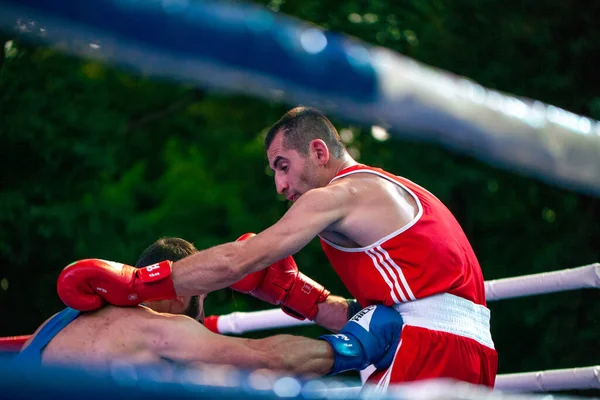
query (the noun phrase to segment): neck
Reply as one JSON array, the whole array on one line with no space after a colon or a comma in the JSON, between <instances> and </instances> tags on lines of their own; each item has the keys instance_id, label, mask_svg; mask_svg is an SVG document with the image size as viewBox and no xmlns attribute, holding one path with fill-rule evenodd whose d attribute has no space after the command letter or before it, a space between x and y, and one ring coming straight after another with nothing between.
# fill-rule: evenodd
<instances>
[{"instance_id":1,"label":"neck","mask_svg":"<svg viewBox=\"0 0 600 400\"><path fill-rule=\"evenodd\" d=\"M331 166L331 175L329 178L328 182L336 176L343 170L351 166L359 164L350 156L351 155L345 154L340 160L336 160L336 163Z\"/></svg>"},{"instance_id":2,"label":"neck","mask_svg":"<svg viewBox=\"0 0 600 400\"><path fill-rule=\"evenodd\" d=\"M347 168L359 164L355 160L348 155L346 155L343 159L342 157L341 163L335 168L335 172L334 176L338 174L341 171Z\"/></svg>"}]
</instances>

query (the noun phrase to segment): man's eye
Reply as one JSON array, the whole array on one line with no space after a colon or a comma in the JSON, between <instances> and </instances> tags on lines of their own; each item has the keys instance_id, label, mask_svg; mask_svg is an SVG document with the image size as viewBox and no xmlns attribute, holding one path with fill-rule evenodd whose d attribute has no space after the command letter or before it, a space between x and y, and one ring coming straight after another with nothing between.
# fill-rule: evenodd
<instances>
[{"instance_id":1,"label":"man's eye","mask_svg":"<svg viewBox=\"0 0 600 400\"><path fill-rule=\"evenodd\" d=\"M280 169L284 172L288 172L287 171L289 167L286 165L287 166L284 166Z\"/></svg>"}]
</instances>

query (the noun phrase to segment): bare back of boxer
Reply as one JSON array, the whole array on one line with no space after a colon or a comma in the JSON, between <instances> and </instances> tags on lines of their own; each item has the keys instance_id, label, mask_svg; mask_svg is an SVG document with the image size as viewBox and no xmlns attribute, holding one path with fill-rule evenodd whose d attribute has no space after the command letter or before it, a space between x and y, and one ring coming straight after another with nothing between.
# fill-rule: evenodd
<instances>
[{"instance_id":1,"label":"bare back of boxer","mask_svg":"<svg viewBox=\"0 0 600 400\"><path fill-rule=\"evenodd\" d=\"M208 364L230 365L247 369L265 368L312 376L327 374L332 367L334 354L331 347L324 341L289 335L277 335L262 339L249 339L221 336L210 331L197 321L187 316L156 312L147 307L117 307L109 305L91 313L84 313L76 318L53 337L43 351L41 356L43 364L83 365L107 369L116 363L125 363L137 366L162 366L168 371L169 367L196 367ZM49 321L45 322L25 345L22 351L26 351L29 344Z\"/></svg>"},{"instance_id":2,"label":"bare back of boxer","mask_svg":"<svg viewBox=\"0 0 600 400\"><path fill-rule=\"evenodd\" d=\"M149 325L155 321L169 318L168 314L158 313L144 306L123 308L108 306L97 311L83 314L68 325L51 340L42 353L42 363L92 364L99 367L107 367L116 360L134 364L167 365L168 361L164 359L151 348L151 341L149 337Z\"/></svg>"}]
</instances>

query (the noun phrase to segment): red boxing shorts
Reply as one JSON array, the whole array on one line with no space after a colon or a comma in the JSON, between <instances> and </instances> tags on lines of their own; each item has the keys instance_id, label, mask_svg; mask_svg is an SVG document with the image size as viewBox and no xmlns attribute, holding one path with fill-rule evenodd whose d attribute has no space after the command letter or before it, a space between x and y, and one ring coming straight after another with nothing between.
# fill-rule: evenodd
<instances>
[{"instance_id":1,"label":"red boxing shorts","mask_svg":"<svg viewBox=\"0 0 600 400\"><path fill-rule=\"evenodd\" d=\"M489 325L490 312L487 308L462 298L448 294L442 294L423 299L396 305L396 309L403 317L405 324L401 334L401 339L391 366L385 370L377 370L370 375L365 384L370 386L375 385L375 392L385 392L389 384L439 378L449 378L490 387L494 386L497 369L498 357L490 334Z\"/></svg>"}]
</instances>

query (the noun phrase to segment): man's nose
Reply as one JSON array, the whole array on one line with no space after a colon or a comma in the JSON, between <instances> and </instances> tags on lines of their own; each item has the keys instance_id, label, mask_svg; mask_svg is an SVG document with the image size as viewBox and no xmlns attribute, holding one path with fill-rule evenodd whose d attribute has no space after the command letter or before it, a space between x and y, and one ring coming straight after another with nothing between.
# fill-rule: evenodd
<instances>
[{"instance_id":1,"label":"man's nose","mask_svg":"<svg viewBox=\"0 0 600 400\"><path fill-rule=\"evenodd\" d=\"M275 179L276 189L278 194L283 194L286 189L287 191L288 186L286 180L281 177L277 175L276 174Z\"/></svg>"}]
</instances>

